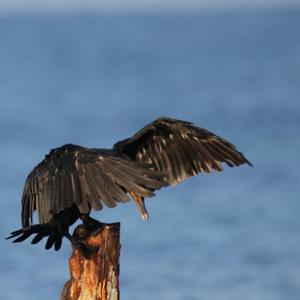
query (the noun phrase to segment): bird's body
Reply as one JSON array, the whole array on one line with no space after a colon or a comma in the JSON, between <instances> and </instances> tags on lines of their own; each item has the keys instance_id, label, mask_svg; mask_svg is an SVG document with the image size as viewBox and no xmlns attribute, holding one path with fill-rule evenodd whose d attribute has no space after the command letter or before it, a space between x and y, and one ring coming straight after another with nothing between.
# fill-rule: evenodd
<instances>
[{"instance_id":1,"label":"bird's body","mask_svg":"<svg viewBox=\"0 0 300 300\"><path fill-rule=\"evenodd\" d=\"M28 176L25 185L22 200L22 229L13 232L10 237L16 237L15 242L23 241L31 235L36 234L32 241L34 244L38 242L44 237L48 237L46 249L52 248L53 244L56 250L60 248L64 235L73 241L67 229L80 218L84 222L88 222L92 219L88 217L91 210L101 210L103 206L114 207L117 202L126 202L130 200L129 194L136 203L144 220L149 219L144 203L144 198L154 196L154 191L168 185L174 185L183 180L200 172L223 171L222 162L231 167L246 163L252 165L231 143L206 130L195 126L189 122L162 117L147 125L132 137L116 143L112 149L92 149L70 144L51 150L41 163L36 166ZM39 224L33 224L33 214L36 209L38 213Z\"/></svg>"}]
</instances>

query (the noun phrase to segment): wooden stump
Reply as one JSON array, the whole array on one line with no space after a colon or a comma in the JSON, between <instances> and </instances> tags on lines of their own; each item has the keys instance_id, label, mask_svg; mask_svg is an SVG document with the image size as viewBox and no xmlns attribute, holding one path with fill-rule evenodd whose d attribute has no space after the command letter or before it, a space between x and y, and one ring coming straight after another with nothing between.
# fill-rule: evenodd
<instances>
[{"instance_id":1,"label":"wooden stump","mask_svg":"<svg viewBox=\"0 0 300 300\"><path fill-rule=\"evenodd\" d=\"M90 235L84 237L86 230L85 225L79 225L75 230L73 235L78 241L78 238L88 245L94 247L99 247L99 250L94 252L89 259L85 258L81 252L77 249L74 249L69 261L71 278L65 283L63 291L62 290L61 300L119 300L119 266L120 244L119 238L120 236L120 223L115 223L113 224L104 224Z\"/></svg>"}]
</instances>

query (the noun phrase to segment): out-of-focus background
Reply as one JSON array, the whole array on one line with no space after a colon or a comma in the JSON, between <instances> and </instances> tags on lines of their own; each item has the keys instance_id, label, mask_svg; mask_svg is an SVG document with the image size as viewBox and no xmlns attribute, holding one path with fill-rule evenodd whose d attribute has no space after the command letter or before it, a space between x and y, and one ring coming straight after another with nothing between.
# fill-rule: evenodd
<instances>
[{"instance_id":1,"label":"out-of-focus background","mask_svg":"<svg viewBox=\"0 0 300 300\"><path fill-rule=\"evenodd\" d=\"M156 197L146 202L150 215L150 222L142 222L134 204L120 205L114 209L106 209L93 215L105 222L122 221L121 285L121 298L133 300L167 299L178 300L259 300L300 299L300 185L299 157L300 149L300 11L297 1L195 1L79 1L39 1L11 0L0 2L0 277L0 298L14 300L58 299L64 283L68 278L68 259L71 251L69 242L65 241L60 252L45 251L43 242L34 247L29 242L14 244L4 239L11 231L20 227L21 194L26 176L50 149L66 143L72 143L93 147L111 147L114 142L130 136L147 123L162 115L188 120L230 140L245 154L255 167L226 168L223 173L197 176L177 186L158 191Z\"/></svg>"}]
</instances>

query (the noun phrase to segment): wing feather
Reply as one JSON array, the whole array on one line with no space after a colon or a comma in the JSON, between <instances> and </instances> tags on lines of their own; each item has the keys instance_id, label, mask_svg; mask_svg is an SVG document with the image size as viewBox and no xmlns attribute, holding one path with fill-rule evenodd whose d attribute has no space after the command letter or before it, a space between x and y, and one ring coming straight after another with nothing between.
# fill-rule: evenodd
<instances>
[{"instance_id":1,"label":"wing feather","mask_svg":"<svg viewBox=\"0 0 300 300\"><path fill-rule=\"evenodd\" d=\"M119 142L114 145L114 150L125 154L137 161L143 163L152 163L155 170L161 171L166 174L166 180L167 184L175 184L189 177L197 174L201 172L211 173L213 171L223 171L222 163L226 163L229 166L238 166L245 163L252 166L242 153L237 150L235 146L222 138L205 129L194 126L192 123L174 119L161 117L146 126L130 138Z\"/></svg>"},{"instance_id":2,"label":"wing feather","mask_svg":"<svg viewBox=\"0 0 300 300\"><path fill-rule=\"evenodd\" d=\"M53 150L44 159L28 176L24 188L22 200L22 224L23 228L30 227L33 223L33 215L35 210L38 210L39 219L39 223L43 224L51 222L57 214L66 209L70 208L75 205L82 214L89 213L91 209L98 210L102 209L104 205L111 207L115 207L117 202L128 202L130 198L127 192L133 192L137 195L142 197L147 196L154 196L153 191L165 185L162 179L163 175L159 172L152 170L149 165L144 164L140 164L126 158L114 157L114 152L110 153L100 149L90 149L69 144ZM57 249L60 245L60 241L55 236L48 240L48 247L51 247L55 241Z\"/></svg>"},{"instance_id":3,"label":"wing feather","mask_svg":"<svg viewBox=\"0 0 300 300\"><path fill-rule=\"evenodd\" d=\"M79 180L79 176L78 173L73 170L70 170L71 177L72 191L72 198L75 205L79 205L81 201L81 189Z\"/></svg>"}]
</instances>

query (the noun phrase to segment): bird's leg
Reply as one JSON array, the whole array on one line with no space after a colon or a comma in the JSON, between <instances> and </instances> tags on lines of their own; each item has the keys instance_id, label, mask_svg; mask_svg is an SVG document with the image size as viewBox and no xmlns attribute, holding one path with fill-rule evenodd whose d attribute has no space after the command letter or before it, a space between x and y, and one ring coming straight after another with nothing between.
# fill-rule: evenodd
<instances>
[{"instance_id":1,"label":"bird's leg","mask_svg":"<svg viewBox=\"0 0 300 300\"><path fill-rule=\"evenodd\" d=\"M91 217L87 214L84 214L80 216L80 218L85 226L92 230L98 229L102 227L103 225L104 224L95 219Z\"/></svg>"},{"instance_id":2,"label":"bird's leg","mask_svg":"<svg viewBox=\"0 0 300 300\"><path fill-rule=\"evenodd\" d=\"M144 220L142 221L147 221L149 218L149 216L144 203L144 198L135 194L136 193L130 192L130 194L134 200L139 209L141 217Z\"/></svg>"},{"instance_id":3,"label":"bird's leg","mask_svg":"<svg viewBox=\"0 0 300 300\"><path fill-rule=\"evenodd\" d=\"M98 252L99 248L100 247L96 247L90 246L86 244L83 241L77 240L81 238L79 237L81 233L78 234L77 231L74 238L68 231L64 233L65 237L69 239L71 243L74 248L79 250L83 255L86 259L89 259L93 253Z\"/></svg>"},{"instance_id":4,"label":"bird's leg","mask_svg":"<svg viewBox=\"0 0 300 300\"><path fill-rule=\"evenodd\" d=\"M76 239L68 232L68 231L64 233L64 236L71 242L72 246L78 249L78 243Z\"/></svg>"}]
</instances>

